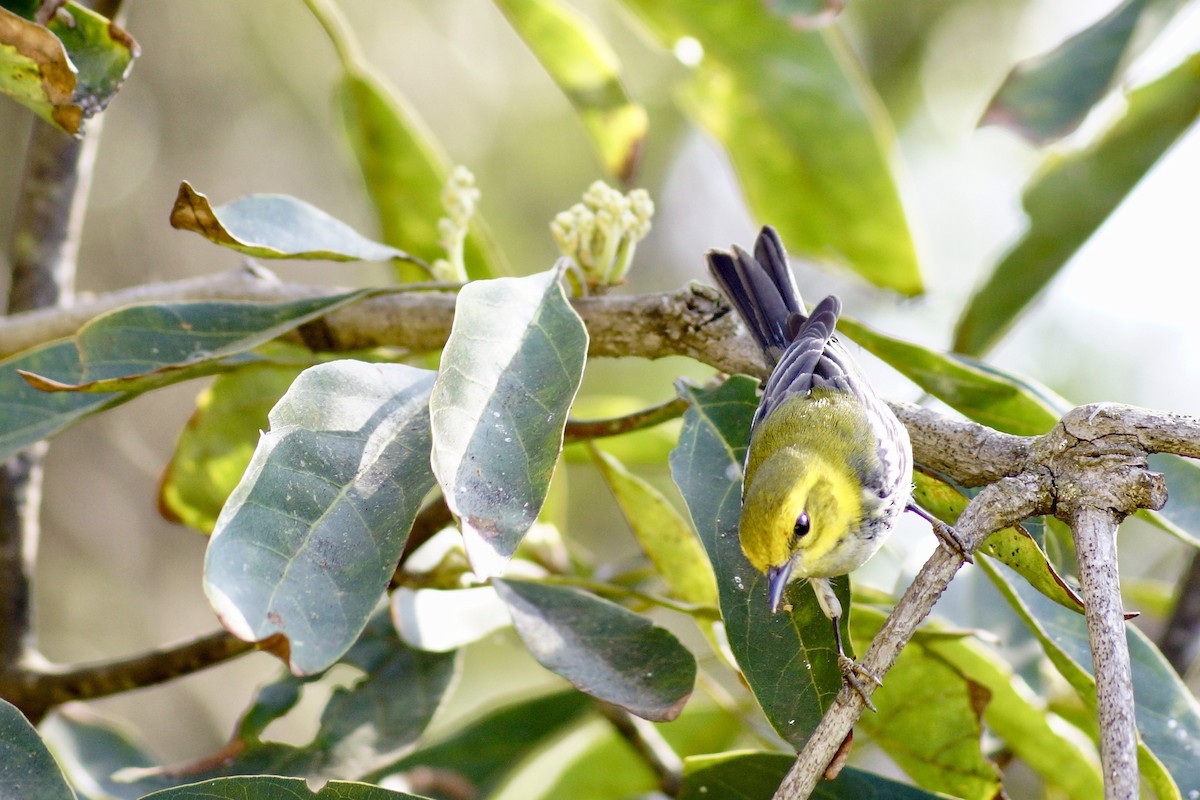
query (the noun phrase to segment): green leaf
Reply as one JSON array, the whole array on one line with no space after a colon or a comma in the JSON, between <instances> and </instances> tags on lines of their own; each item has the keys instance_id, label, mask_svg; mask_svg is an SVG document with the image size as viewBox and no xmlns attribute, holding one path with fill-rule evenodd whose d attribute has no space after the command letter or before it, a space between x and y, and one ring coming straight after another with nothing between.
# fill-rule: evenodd
<instances>
[{"instance_id":1,"label":"green leaf","mask_svg":"<svg viewBox=\"0 0 1200 800\"><path fill-rule=\"evenodd\" d=\"M770 614L765 577L749 564L738 545L738 521L740 514L741 467L749 438L751 420L757 405L757 381L735 376L711 391L682 386L679 391L693 406L687 413L678 445L670 457L672 475L683 496L716 573L719 602L729 644L746 680L772 726L790 744L799 750L835 699L842 682L835 655L833 632L812 591L802 584L794 584L788 596L793 610L787 614ZM848 580L834 581L843 609L850 608Z\"/></svg>"},{"instance_id":2,"label":"green leaf","mask_svg":"<svg viewBox=\"0 0 1200 800\"><path fill-rule=\"evenodd\" d=\"M74 2L68 2L45 26L0 7L0 90L29 108L49 123L74 136L81 133L83 120L103 110L121 85L139 51L138 45L129 34L109 20Z\"/></svg>"},{"instance_id":3,"label":"green leaf","mask_svg":"<svg viewBox=\"0 0 1200 800\"><path fill-rule=\"evenodd\" d=\"M359 636L393 572L422 499L433 483L428 464L430 444L427 405L434 374L403 365L339 361L313 367L303 372L270 414L271 430L261 439L247 471L218 518L205 559L205 590L214 608L231 633L255 642L280 633L287 639L289 665L296 674L319 673L337 660Z\"/></svg>"},{"instance_id":4,"label":"green leaf","mask_svg":"<svg viewBox=\"0 0 1200 800\"><path fill-rule=\"evenodd\" d=\"M592 701L583 693L568 691L510 704L470 722L446 739L417 751L384 768L376 770L367 780L380 781L386 776L421 768L447 772L469 783L476 797L489 797L512 770L541 747L558 737L569 727L577 723L592 706Z\"/></svg>"},{"instance_id":5,"label":"green leaf","mask_svg":"<svg viewBox=\"0 0 1200 800\"><path fill-rule=\"evenodd\" d=\"M40 724L40 731L59 761L68 780L80 797L89 800L135 800L151 789L166 788L166 781L151 784L139 781L135 784L113 779L118 770L152 767L154 761L123 727L100 717L88 707L79 704L59 707Z\"/></svg>"},{"instance_id":6,"label":"green leaf","mask_svg":"<svg viewBox=\"0 0 1200 800\"><path fill-rule=\"evenodd\" d=\"M795 760L793 756L777 753L750 751L733 751L685 758L683 787L678 800L770 800ZM811 796L815 800L935 800L939 797L917 788L847 766L833 781L820 781Z\"/></svg>"},{"instance_id":7,"label":"green leaf","mask_svg":"<svg viewBox=\"0 0 1200 800\"><path fill-rule=\"evenodd\" d=\"M340 76L335 91L349 145L356 159L381 226L382 240L395 247L402 248L430 264L443 255L437 228L438 219L445 213L440 202L440 194L449 174L448 160L413 109L377 77L364 69L348 70ZM507 272L501 256L486 227L476 214L465 244L465 260L470 278L486 278Z\"/></svg>"},{"instance_id":8,"label":"green leaf","mask_svg":"<svg viewBox=\"0 0 1200 800\"><path fill-rule=\"evenodd\" d=\"M704 46L704 58L685 97L685 110L727 150L753 215L776 226L791 251L802 256L847 267L874 284L913 296L923 289L914 247L890 164L895 145L893 131L858 64L836 30L799 31L774 14L759 0L728 0L718 3L697 3L690 0L624 0L667 48L683 37L692 37Z\"/></svg>"},{"instance_id":9,"label":"green leaf","mask_svg":"<svg viewBox=\"0 0 1200 800\"><path fill-rule=\"evenodd\" d=\"M442 354L441 365L430 401L433 436L433 468L451 510L461 521L467 554L474 571L483 578L500 573L540 511L561 449L567 413L581 381L588 340L584 325L562 292L561 265L547 272L521 278L506 278L469 283L459 292L452 331Z\"/></svg>"},{"instance_id":10,"label":"green leaf","mask_svg":"<svg viewBox=\"0 0 1200 800\"><path fill-rule=\"evenodd\" d=\"M1001 794L1002 788L998 768L982 753L983 715L991 700L991 691L946 662L927 647L927 640L939 638L918 632L908 643L887 675L884 684L871 696L879 713L861 717L858 724L917 784L927 789L963 798L991 800ZM885 614L875 609L859 608L851 627L856 641L869 641L876 635L886 618Z\"/></svg>"},{"instance_id":11,"label":"green leaf","mask_svg":"<svg viewBox=\"0 0 1200 800\"><path fill-rule=\"evenodd\" d=\"M838 330L896 369L923 389L973 420L1003 432L1019 435L1040 435L1051 429L1059 417L1045 398L1050 394L1049 390L998 372L972 359L954 354L945 354L873 331L855 320L844 317L838 320ZM1058 403L1065 407L1065 402L1058 398Z\"/></svg>"},{"instance_id":12,"label":"green leaf","mask_svg":"<svg viewBox=\"0 0 1200 800\"><path fill-rule=\"evenodd\" d=\"M530 651L543 666L570 681L578 689L649 720L662 721L676 718L692 693L697 667L692 654L668 631L618 605L573 588L512 580L492 579L497 592L509 608L515 628Z\"/></svg>"},{"instance_id":13,"label":"green leaf","mask_svg":"<svg viewBox=\"0 0 1200 800\"><path fill-rule=\"evenodd\" d=\"M1159 797L1178 797L1178 787L1200 787L1200 764L1195 751L1200 738L1200 705L1162 655L1136 627L1126 624L1133 676L1136 721L1139 733L1139 764L1143 778L1154 788ZM1051 602L1020 580L1011 580L1007 573L983 561L980 565L1038 639L1050 660L1094 712L1096 702L1094 676L1085 620Z\"/></svg>"},{"instance_id":14,"label":"green leaf","mask_svg":"<svg viewBox=\"0 0 1200 800\"><path fill-rule=\"evenodd\" d=\"M1084 752L1075 737L1062 735L1063 721L1048 713L1045 704L1013 670L1009 664L978 641L964 637L926 636L921 643L924 649L940 658L968 679L986 689L992 695L984 710L984 722L990 731L1003 740L1009 749L1040 775L1046 783L1074 800L1088 800L1103 796L1103 786L1098 759L1094 751Z\"/></svg>"},{"instance_id":15,"label":"green leaf","mask_svg":"<svg viewBox=\"0 0 1200 800\"><path fill-rule=\"evenodd\" d=\"M1200 111L1200 54L1194 54L1166 76L1130 92L1126 114L1089 147L1074 155L1052 161L1026 190L1022 201L1031 225L1025 235L1009 250L965 308L956 326L953 350L971 355L982 355L1005 333L1024 309L1094 233L1174 142L1193 125Z\"/></svg>"},{"instance_id":16,"label":"green leaf","mask_svg":"<svg viewBox=\"0 0 1200 800\"><path fill-rule=\"evenodd\" d=\"M661 798L658 779L645 760L634 751L610 726L605 726L589 745L576 754L572 762L551 785L536 796L542 800L610 800L614 798ZM740 720L729 712L709 707L696 709L689 707L681 717L669 723L656 725L655 729L675 753L681 755L718 751L727 748L744 729Z\"/></svg>"},{"instance_id":17,"label":"green leaf","mask_svg":"<svg viewBox=\"0 0 1200 800\"><path fill-rule=\"evenodd\" d=\"M61 369L45 374L26 369L21 374L32 386L44 392L68 391L105 392L121 391L136 393L229 368L228 360L272 340L304 324L380 290L369 289L335 295L274 303L235 301L206 301L143 304L125 307L93 318L81 327L73 339L78 352L78 368Z\"/></svg>"},{"instance_id":18,"label":"green leaf","mask_svg":"<svg viewBox=\"0 0 1200 800\"><path fill-rule=\"evenodd\" d=\"M608 173L623 181L628 181L636 170L648 127L648 118L644 108L630 99L621 80L619 60L599 31L584 15L555 0L496 0L497 5L577 111Z\"/></svg>"},{"instance_id":19,"label":"green leaf","mask_svg":"<svg viewBox=\"0 0 1200 800\"><path fill-rule=\"evenodd\" d=\"M68 785L61 771L37 732L18 709L0 698L0 797L20 798L24 800L74 800L75 794Z\"/></svg>"},{"instance_id":20,"label":"green leaf","mask_svg":"<svg viewBox=\"0 0 1200 800\"><path fill-rule=\"evenodd\" d=\"M286 671L278 680L259 686L249 707L244 711L237 724L237 738L243 742L252 743L259 742L263 733L270 724L288 714L300 702L302 686L309 680L296 678Z\"/></svg>"},{"instance_id":21,"label":"green leaf","mask_svg":"<svg viewBox=\"0 0 1200 800\"><path fill-rule=\"evenodd\" d=\"M717 603L716 584L711 565L691 526L665 497L650 484L631 473L614 457L593 447L592 454L640 545L670 589L673 596L690 603L715 607Z\"/></svg>"},{"instance_id":22,"label":"green leaf","mask_svg":"<svg viewBox=\"0 0 1200 800\"><path fill-rule=\"evenodd\" d=\"M81 368L78 351L73 341L65 340L50 343L12 356L0 362L0 459L6 459L27 447L59 432L88 415L116 406L135 397L132 393L116 393L102 394L63 392L47 393L37 390L22 377L22 372L63 376L78 376Z\"/></svg>"},{"instance_id":23,"label":"green leaf","mask_svg":"<svg viewBox=\"0 0 1200 800\"><path fill-rule=\"evenodd\" d=\"M195 232L214 243L254 257L278 259L313 259L339 261L381 261L393 259L414 260L408 253L364 237L349 226L309 203L290 196L277 194L259 194L242 197L222 206L213 207L206 196L184 181L180 187L170 215L170 224L176 229Z\"/></svg>"},{"instance_id":24,"label":"green leaf","mask_svg":"<svg viewBox=\"0 0 1200 800\"><path fill-rule=\"evenodd\" d=\"M195 411L182 431L159 487L159 511L166 518L206 532L212 531L219 513L250 462L261 431L267 427L268 413L303 369L297 365L263 365L218 376L197 398Z\"/></svg>"},{"instance_id":25,"label":"green leaf","mask_svg":"<svg viewBox=\"0 0 1200 800\"><path fill-rule=\"evenodd\" d=\"M324 709L316 738L310 747L323 753L322 774L360 775L399 758L423 733L444 699L456 675L457 653L431 653L410 648L399 639L386 612L374 615L366 632L340 662L362 670L364 678L351 687L336 689Z\"/></svg>"},{"instance_id":26,"label":"green leaf","mask_svg":"<svg viewBox=\"0 0 1200 800\"><path fill-rule=\"evenodd\" d=\"M185 786L162 790L145 796L145 800L249 800L303 800L308 797L317 800L424 800L416 795L384 789L366 784L341 781L326 782L319 791L311 791L304 779L268 776L219 778Z\"/></svg>"},{"instance_id":27,"label":"green leaf","mask_svg":"<svg viewBox=\"0 0 1200 800\"><path fill-rule=\"evenodd\" d=\"M997 124L1005 126L1035 143L1042 144L1072 132L1097 102L1106 94L1121 71L1140 48L1130 43L1136 38L1147 43L1151 33L1164 26L1181 2L1177 0L1125 0L1099 21L1071 37L1051 51L1020 63L1010 72L992 100L980 124Z\"/></svg>"}]
</instances>

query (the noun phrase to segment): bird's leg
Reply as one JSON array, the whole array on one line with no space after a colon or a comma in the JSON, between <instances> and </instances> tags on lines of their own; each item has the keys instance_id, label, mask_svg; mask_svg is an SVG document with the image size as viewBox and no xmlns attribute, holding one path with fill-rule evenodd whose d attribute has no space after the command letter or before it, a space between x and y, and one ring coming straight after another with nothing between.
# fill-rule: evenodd
<instances>
[{"instance_id":1,"label":"bird's leg","mask_svg":"<svg viewBox=\"0 0 1200 800\"><path fill-rule=\"evenodd\" d=\"M955 529L951 526L935 517L916 503L910 503L906 508L927 521L931 526L933 532L943 546L967 563L974 563L973 559L965 544Z\"/></svg>"},{"instance_id":2,"label":"bird's leg","mask_svg":"<svg viewBox=\"0 0 1200 800\"><path fill-rule=\"evenodd\" d=\"M810 578L819 604L823 612L832 622L839 669L846 685L858 693L869 710L876 711L875 707L871 701L864 682L869 682L881 687L882 683L879 677L868 671L845 654L839 624L843 610L828 578Z\"/></svg>"}]
</instances>

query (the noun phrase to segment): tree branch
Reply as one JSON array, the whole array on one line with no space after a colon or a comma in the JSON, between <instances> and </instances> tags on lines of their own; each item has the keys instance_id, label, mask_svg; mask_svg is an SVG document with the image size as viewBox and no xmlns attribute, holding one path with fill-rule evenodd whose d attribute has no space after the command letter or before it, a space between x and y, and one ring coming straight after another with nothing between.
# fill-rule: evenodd
<instances>
[{"instance_id":1,"label":"tree branch","mask_svg":"<svg viewBox=\"0 0 1200 800\"><path fill-rule=\"evenodd\" d=\"M98 119L87 139L77 140L39 119L33 120L9 251L12 272L6 309L10 314L69 303L73 295L77 252L99 130ZM40 443L16 455L0 466L0 671L19 662L32 652L31 580L38 546L42 467L46 444Z\"/></svg>"},{"instance_id":2,"label":"tree branch","mask_svg":"<svg viewBox=\"0 0 1200 800\"><path fill-rule=\"evenodd\" d=\"M35 724L53 707L70 701L93 699L162 683L191 674L255 649L256 644L243 641L224 631L218 631L201 637L120 659L68 667L36 663L0 672L0 695L17 707Z\"/></svg>"}]
</instances>

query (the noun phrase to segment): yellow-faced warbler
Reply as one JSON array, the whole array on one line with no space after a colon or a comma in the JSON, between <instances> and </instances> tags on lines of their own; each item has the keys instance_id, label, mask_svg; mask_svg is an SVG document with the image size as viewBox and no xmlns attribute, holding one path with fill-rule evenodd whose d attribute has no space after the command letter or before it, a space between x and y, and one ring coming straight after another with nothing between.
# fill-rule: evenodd
<instances>
[{"instance_id":1,"label":"yellow-faced warbler","mask_svg":"<svg viewBox=\"0 0 1200 800\"><path fill-rule=\"evenodd\" d=\"M836 296L827 297L806 313L778 235L769 225L761 230L752 255L735 245L731 251L711 250L706 254L709 269L772 366L753 420L744 469L739 537L742 550L752 565L767 576L770 609L779 610L789 582L807 577L826 616L832 619L840 669L847 681L866 699L859 677L878 682L877 678L860 670L844 653L838 623L843 611L828 579L850 573L878 551L899 515L908 507L934 521L912 503L912 450L907 430L870 386L849 352L834 336L841 303ZM949 546L965 556L954 535ZM934 528L941 538L949 529L937 523Z\"/></svg>"}]
</instances>

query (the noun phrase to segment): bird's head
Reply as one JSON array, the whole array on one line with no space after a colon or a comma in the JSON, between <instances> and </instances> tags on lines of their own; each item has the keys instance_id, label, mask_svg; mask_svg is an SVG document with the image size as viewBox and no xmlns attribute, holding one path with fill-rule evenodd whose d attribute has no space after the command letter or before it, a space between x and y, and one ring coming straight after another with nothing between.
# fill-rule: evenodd
<instances>
[{"instance_id":1,"label":"bird's head","mask_svg":"<svg viewBox=\"0 0 1200 800\"><path fill-rule=\"evenodd\" d=\"M847 573L862 561L847 564L848 551L858 550L854 534L862 514L861 488L846 465L838 466L819 456L784 447L759 464L744 488L739 537L744 554L754 567L767 576L770 604L773 612L780 608L787 584L792 580L811 577L829 577Z\"/></svg>"}]
</instances>

